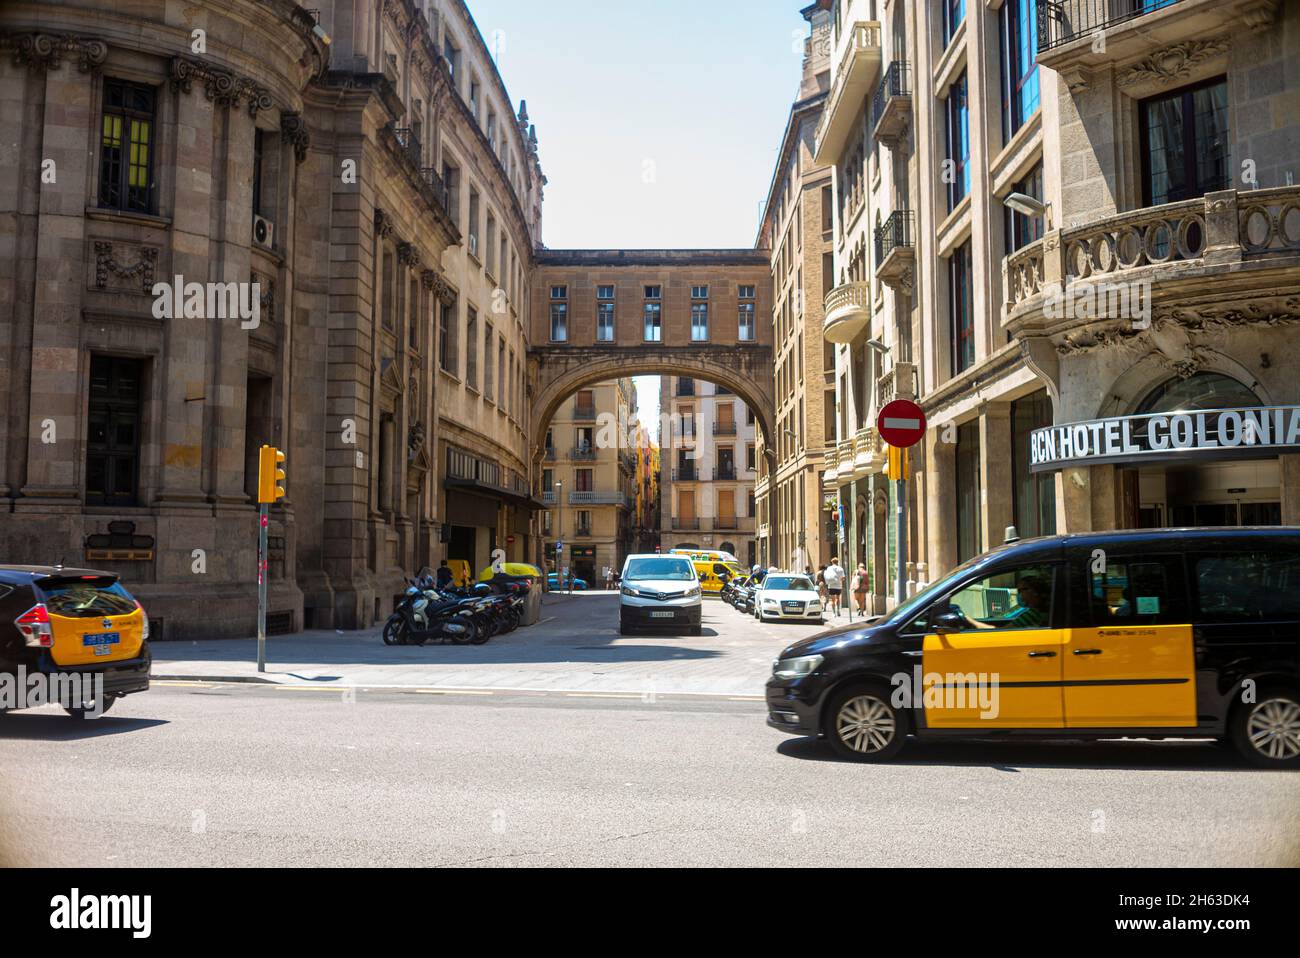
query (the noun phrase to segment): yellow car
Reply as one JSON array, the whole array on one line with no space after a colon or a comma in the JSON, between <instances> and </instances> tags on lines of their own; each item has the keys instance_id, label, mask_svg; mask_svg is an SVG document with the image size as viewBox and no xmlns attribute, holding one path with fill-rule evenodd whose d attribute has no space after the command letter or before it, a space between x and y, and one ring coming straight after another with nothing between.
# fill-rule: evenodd
<instances>
[{"instance_id":1,"label":"yellow car","mask_svg":"<svg viewBox=\"0 0 1300 958\"><path fill-rule=\"evenodd\" d=\"M0 711L58 703L74 718L96 717L109 709L120 696L148 690L151 661L148 616L138 601L122 586L115 574L90 570L42 566L0 565Z\"/></svg>"}]
</instances>

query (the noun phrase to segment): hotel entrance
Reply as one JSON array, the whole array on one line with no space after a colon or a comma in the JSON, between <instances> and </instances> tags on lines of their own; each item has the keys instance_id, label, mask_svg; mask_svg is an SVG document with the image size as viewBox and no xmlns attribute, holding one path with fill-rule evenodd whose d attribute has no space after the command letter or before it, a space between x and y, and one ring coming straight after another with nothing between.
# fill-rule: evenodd
<instances>
[{"instance_id":1,"label":"hotel entrance","mask_svg":"<svg viewBox=\"0 0 1300 958\"><path fill-rule=\"evenodd\" d=\"M1114 466L1115 522L1117 528L1164 528L1282 526L1288 496L1295 496L1294 481L1288 489L1281 457L1300 453L1300 406L1265 406L1253 391L1232 378L1216 373L1202 373L1173 380L1153 390L1132 415L1080 423L1054 425L1036 430L1030 437L1031 470L1036 473L1108 465Z\"/></svg>"}]
</instances>

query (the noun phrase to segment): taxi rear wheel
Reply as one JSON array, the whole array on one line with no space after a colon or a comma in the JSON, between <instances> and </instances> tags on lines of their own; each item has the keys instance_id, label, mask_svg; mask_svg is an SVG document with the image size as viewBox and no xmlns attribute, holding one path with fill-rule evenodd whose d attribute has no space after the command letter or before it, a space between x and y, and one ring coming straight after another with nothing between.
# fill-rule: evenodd
<instances>
[{"instance_id":1,"label":"taxi rear wheel","mask_svg":"<svg viewBox=\"0 0 1300 958\"><path fill-rule=\"evenodd\" d=\"M1242 704L1234 711L1230 724L1230 738L1238 753L1251 764L1263 768L1300 768L1300 692L1288 689L1267 689L1259 692L1255 702Z\"/></svg>"},{"instance_id":2,"label":"taxi rear wheel","mask_svg":"<svg viewBox=\"0 0 1300 958\"><path fill-rule=\"evenodd\" d=\"M869 685L852 687L836 694L827 708L824 732L835 752L842 757L861 762L883 762L892 759L904 746L909 728L909 716L892 705L889 693L881 688Z\"/></svg>"},{"instance_id":3,"label":"taxi rear wheel","mask_svg":"<svg viewBox=\"0 0 1300 958\"><path fill-rule=\"evenodd\" d=\"M94 700L85 701L79 706L65 707L65 711L70 717L80 720L91 720L109 711L120 696L111 696L105 695L98 707Z\"/></svg>"}]
</instances>

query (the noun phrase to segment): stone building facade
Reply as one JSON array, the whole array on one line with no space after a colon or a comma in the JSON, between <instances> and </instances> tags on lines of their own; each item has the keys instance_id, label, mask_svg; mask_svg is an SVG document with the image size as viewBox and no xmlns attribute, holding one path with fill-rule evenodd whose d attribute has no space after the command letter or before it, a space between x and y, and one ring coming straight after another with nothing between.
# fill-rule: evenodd
<instances>
[{"instance_id":1,"label":"stone building facade","mask_svg":"<svg viewBox=\"0 0 1300 958\"><path fill-rule=\"evenodd\" d=\"M1011 526L1022 536L1137 526L1295 523L1297 494L1295 449L1286 443L1224 449L1215 430L1243 421L1244 410L1294 405L1300 237L1296 61L1300 6L1292 2L1173 0L1120 13L1102 0L1035 3L917 5L850 0L833 4L832 92L818 135L818 160L836 165L835 286L826 297L825 336L836 344L837 446L824 478L839 489L844 551L870 565L872 602L878 611L893 604L895 499L874 421L881 406L895 397L917 398L929 418L929 434L908 463L907 581L911 590L1001 542ZM1136 442L1111 450L1104 436L1168 429L1174 412L1209 408L1238 410L1223 427L1212 421L1209 436L1152 450Z\"/></svg>"},{"instance_id":2,"label":"stone building facade","mask_svg":"<svg viewBox=\"0 0 1300 958\"><path fill-rule=\"evenodd\" d=\"M625 378L579 390L563 405L552 421L545 438L541 488L545 509L540 516L540 530L548 571L568 572L595 588L604 588L608 569L619 570L631 549L637 499L637 434L632 422L637 399L632 381ZM557 559L556 545L561 541L565 546Z\"/></svg>"},{"instance_id":3,"label":"stone building facade","mask_svg":"<svg viewBox=\"0 0 1300 958\"><path fill-rule=\"evenodd\" d=\"M775 436L770 447L759 436L756 490L759 562L765 566L803 570L826 565L835 554L835 531L822 481L827 449L834 450L835 434L834 354L823 338L824 299L833 281L833 189L831 168L815 162L816 133L829 92L830 77L831 17L828 2L805 7L803 14L809 23L799 95L791 108L756 245L772 250L771 272L774 289L773 325L776 348L773 374L776 400Z\"/></svg>"},{"instance_id":4,"label":"stone building facade","mask_svg":"<svg viewBox=\"0 0 1300 958\"><path fill-rule=\"evenodd\" d=\"M532 507L527 414L528 282L540 231L543 180L525 108L516 115L466 5L460 2L323 3L313 12L286 0L227 4L71 7L41 2L6 4L0 12L0 106L16 134L0 147L6 169L18 171L0 189L0 301L0 384L9 412L0 419L0 543L5 561L86 563L120 572L149 608L162 636L249 635L255 622L255 451L267 443L287 452L288 495L271 510L271 627L364 627L387 613L407 571L449 556L485 565L497 547L528 555ZM194 306L162 317L161 284L203 284ZM259 309L255 326L235 309L242 298Z\"/></svg>"}]
</instances>

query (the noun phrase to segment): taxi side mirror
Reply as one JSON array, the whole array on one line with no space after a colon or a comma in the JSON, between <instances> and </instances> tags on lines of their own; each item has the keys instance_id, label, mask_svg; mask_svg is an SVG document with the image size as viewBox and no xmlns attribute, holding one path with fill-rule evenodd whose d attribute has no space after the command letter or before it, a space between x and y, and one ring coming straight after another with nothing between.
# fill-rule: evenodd
<instances>
[{"instance_id":1,"label":"taxi side mirror","mask_svg":"<svg viewBox=\"0 0 1300 958\"><path fill-rule=\"evenodd\" d=\"M966 620L960 613L949 608L935 614L931 620L931 628L934 633L940 635L946 635L961 632L966 628Z\"/></svg>"}]
</instances>

